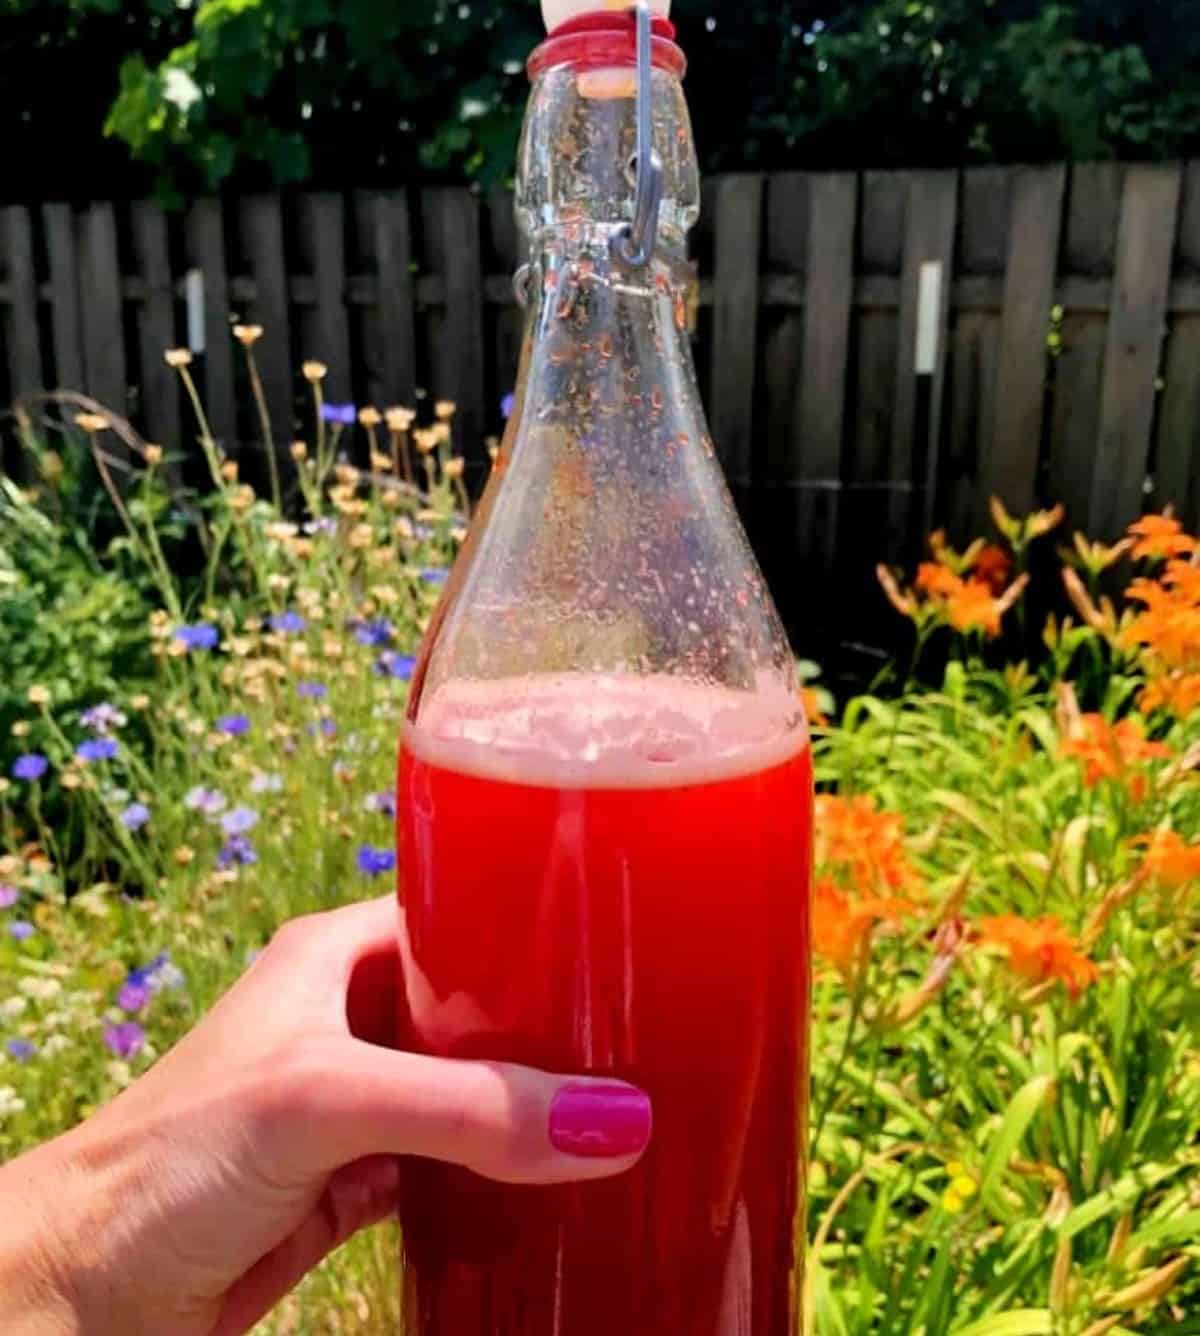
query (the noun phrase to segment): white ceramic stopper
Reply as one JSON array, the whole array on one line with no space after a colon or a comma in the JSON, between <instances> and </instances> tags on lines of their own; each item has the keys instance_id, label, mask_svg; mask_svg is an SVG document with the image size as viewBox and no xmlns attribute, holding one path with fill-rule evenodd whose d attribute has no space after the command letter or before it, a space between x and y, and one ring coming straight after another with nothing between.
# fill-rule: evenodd
<instances>
[{"instance_id":1,"label":"white ceramic stopper","mask_svg":"<svg viewBox=\"0 0 1200 1336\"><path fill-rule=\"evenodd\" d=\"M541 0L543 17L548 31L552 31L567 21L589 14L608 11L624 11L631 8L630 0ZM669 18L671 0L651 0L651 12L654 17Z\"/></svg>"}]
</instances>

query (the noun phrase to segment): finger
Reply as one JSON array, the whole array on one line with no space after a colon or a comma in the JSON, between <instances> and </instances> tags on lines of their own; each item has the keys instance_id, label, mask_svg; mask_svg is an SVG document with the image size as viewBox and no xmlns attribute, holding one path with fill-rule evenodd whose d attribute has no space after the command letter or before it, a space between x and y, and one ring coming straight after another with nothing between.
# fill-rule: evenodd
<instances>
[{"instance_id":1,"label":"finger","mask_svg":"<svg viewBox=\"0 0 1200 1336\"><path fill-rule=\"evenodd\" d=\"M303 1063L300 1071L276 1083L273 1102L283 1133L275 1143L283 1154L293 1154L316 1175L375 1154L408 1155L445 1161L506 1183L547 1184L606 1177L626 1171L642 1156L652 1137L652 1110L648 1095L632 1086L612 1080L570 1078L510 1065L453 1061L388 1051L352 1041L330 1048L323 1059Z\"/></svg>"},{"instance_id":2,"label":"finger","mask_svg":"<svg viewBox=\"0 0 1200 1336\"><path fill-rule=\"evenodd\" d=\"M389 1217L397 1210L400 1175L398 1160L391 1156L378 1156L351 1164L332 1176L316 1207L289 1239L257 1262L230 1291L213 1336L242 1336L279 1303L313 1268L355 1234Z\"/></svg>"}]
</instances>

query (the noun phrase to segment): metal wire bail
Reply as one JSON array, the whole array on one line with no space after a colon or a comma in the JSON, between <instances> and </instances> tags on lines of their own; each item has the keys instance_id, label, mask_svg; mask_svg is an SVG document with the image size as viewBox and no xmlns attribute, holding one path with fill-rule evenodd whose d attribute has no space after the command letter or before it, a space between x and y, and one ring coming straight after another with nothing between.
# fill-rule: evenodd
<instances>
[{"instance_id":1,"label":"metal wire bail","mask_svg":"<svg viewBox=\"0 0 1200 1336\"><path fill-rule=\"evenodd\" d=\"M632 224L626 224L614 235L613 244L616 254L628 264L638 267L648 264L654 253L664 190L664 170L662 160L653 147L652 17L649 0L638 0L633 7L637 30L637 76L636 99L637 134L637 169L634 217Z\"/></svg>"}]
</instances>

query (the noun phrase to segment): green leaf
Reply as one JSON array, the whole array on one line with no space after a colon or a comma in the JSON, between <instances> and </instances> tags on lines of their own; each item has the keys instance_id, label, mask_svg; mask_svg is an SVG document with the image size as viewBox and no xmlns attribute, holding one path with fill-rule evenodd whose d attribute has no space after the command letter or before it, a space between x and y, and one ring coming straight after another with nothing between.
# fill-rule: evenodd
<instances>
[{"instance_id":1,"label":"green leaf","mask_svg":"<svg viewBox=\"0 0 1200 1336\"><path fill-rule=\"evenodd\" d=\"M1051 1336L1054 1330L1052 1313L1047 1309L1024 1309L991 1316L962 1328L952 1329L955 1336Z\"/></svg>"},{"instance_id":2,"label":"green leaf","mask_svg":"<svg viewBox=\"0 0 1200 1336\"><path fill-rule=\"evenodd\" d=\"M989 1144L985 1156L979 1185L980 1197L994 1214L1007 1215L997 1189L1008 1167L1009 1163L1035 1118L1053 1097L1056 1083L1053 1077L1044 1075L1033 1078L1013 1097L999 1129Z\"/></svg>"}]
</instances>

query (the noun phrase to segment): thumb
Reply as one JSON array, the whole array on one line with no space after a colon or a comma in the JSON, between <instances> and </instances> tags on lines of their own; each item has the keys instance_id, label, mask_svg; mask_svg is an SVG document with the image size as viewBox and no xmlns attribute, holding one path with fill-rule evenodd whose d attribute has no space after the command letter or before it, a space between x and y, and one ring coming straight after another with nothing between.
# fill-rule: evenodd
<instances>
[{"instance_id":1,"label":"thumb","mask_svg":"<svg viewBox=\"0 0 1200 1336\"><path fill-rule=\"evenodd\" d=\"M650 1097L631 1085L611 1080L559 1076L516 1065L439 1059L387 1050L354 1040L339 1046L320 1074L308 1070L293 1089L280 1091L277 1105L292 1135L303 1144L300 1157L317 1173L326 1173L366 1157L384 1154L428 1158L455 1164L502 1183L549 1184L614 1176L631 1168L647 1148L653 1129Z\"/></svg>"}]
</instances>

